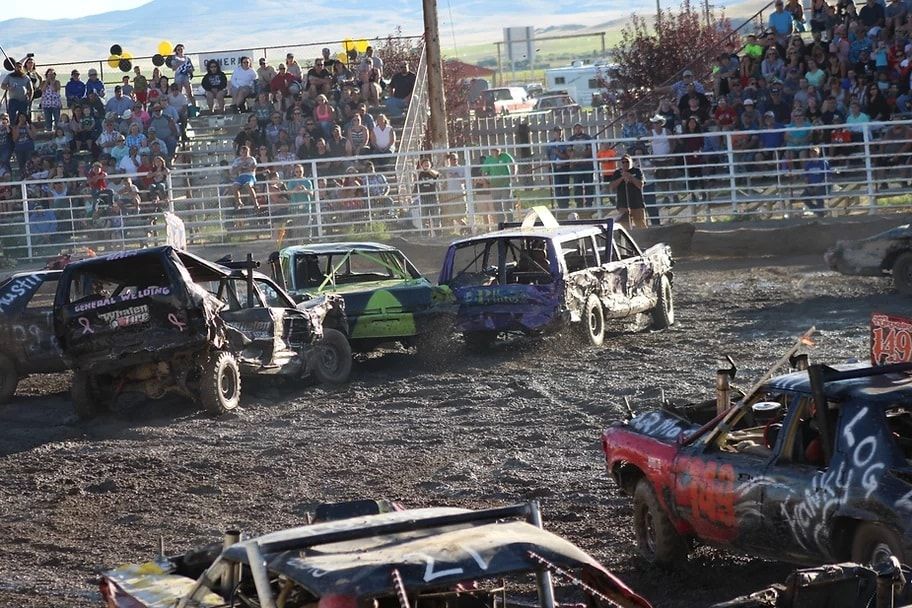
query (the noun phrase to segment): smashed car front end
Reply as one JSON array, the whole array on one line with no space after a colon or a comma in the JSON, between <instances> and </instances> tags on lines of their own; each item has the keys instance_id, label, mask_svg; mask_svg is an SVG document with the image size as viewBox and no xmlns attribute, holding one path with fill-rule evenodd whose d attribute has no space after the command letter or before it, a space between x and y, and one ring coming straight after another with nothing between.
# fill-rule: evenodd
<instances>
[{"instance_id":1,"label":"smashed car front end","mask_svg":"<svg viewBox=\"0 0 912 608\"><path fill-rule=\"evenodd\" d=\"M908 225L903 225L861 240L840 241L824 254L824 259L829 268L843 274L865 276L880 276L888 273L892 266L892 260L901 253L912 250L912 228Z\"/></svg>"}]
</instances>

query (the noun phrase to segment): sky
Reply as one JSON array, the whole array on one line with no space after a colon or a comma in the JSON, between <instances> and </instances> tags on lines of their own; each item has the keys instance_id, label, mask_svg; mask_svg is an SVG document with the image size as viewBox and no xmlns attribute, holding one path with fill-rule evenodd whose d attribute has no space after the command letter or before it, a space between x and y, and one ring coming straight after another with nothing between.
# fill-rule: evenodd
<instances>
[{"instance_id":1,"label":"sky","mask_svg":"<svg viewBox=\"0 0 912 608\"><path fill-rule=\"evenodd\" d=\"M45 20L67 18L77 18L117 10L128 10L145 4L150 0L89 0L78 2L71 0L44 0L40 6L40 10L35 10L35 6L27 2L12 2L5 4L2 19L28 18Z\"/></svg>"}]
</instances>

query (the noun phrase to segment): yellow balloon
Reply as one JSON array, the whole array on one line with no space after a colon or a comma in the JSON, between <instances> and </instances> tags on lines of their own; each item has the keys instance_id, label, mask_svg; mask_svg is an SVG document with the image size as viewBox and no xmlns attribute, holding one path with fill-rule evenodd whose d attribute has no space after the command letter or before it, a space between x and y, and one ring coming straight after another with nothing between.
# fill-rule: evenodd
<instances>
[{"instance_id":1,"label":"yellow balloon","mask_svg":"<svg viewBox=\"0 0 912 608\"><path fill-rule=\"evenodd\" d=\"M118 69L120 60L122 57L119 55L110 55L107 62L110 67L114 69Z\"/></svg>"},{"instance_id":2,"label":"yellow balloon","mask_svg":"<svg viewBox=\"0 0 912 608\"><path fill-rule=\"evenodd\" d=\"M351 49L354 48L354 43L351 39L347 38L343 40L343 48L344 48L346 52Z\"/></svg>"},{"instance_id":3,"label":"yellow balloon","mask_svg":"<svg viewBox=\"0 0 912 608\"><path fill-rule=\"evenodd\" d=\"M364 39L356 40L354 48L360 53L363 54L366 50L367 46L369 46L368 41Z\"/></svg>"},{"instance_id":4,"label":"yellow balloon","mask_svg":"<svg viewBox=\"0 0 912 608\"><path fill-rule=\"evenodd\" d=\"M135 57L131 53L127 51L123 51L121 55L120 54L121 59L133 60L134 58Z\"/></svg>"},{"instance_id":5,"label":"yellow balloon","mask_svg":"<svg viewBox=\"0 0 912 608\"><path fill-rule=\"evenodd\" d=\"M348 58L346 54L347 53L341 52L337 54L336 59L341 62L343 63L347 63L348 59Z\"/></svg>"},{"instance_id":6,"label":"yellow balloon","mask_svg":"<svg viewBox=\"0 0 912 608\"><path fill-rule=\"evenodd\" d=\"M165 56L169 55L173 53L173 46L171 42L166 40L162 40L158 45L157 49L159 54Z\"/></svg>"}]
</instances>

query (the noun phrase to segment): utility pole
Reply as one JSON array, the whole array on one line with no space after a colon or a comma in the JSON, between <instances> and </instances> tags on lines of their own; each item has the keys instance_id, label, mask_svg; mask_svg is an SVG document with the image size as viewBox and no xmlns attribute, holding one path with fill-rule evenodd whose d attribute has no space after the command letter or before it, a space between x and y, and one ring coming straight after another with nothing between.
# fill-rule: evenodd
<instances>
[{"instance_id":1,"label":"utility pole","mask_svg":"<svg viewBox=\"0 0 912 608\"><path fill-rule=\"evenodd\" d=\"M448 149L448 140L442 68L436 0L423 0L423 10L425 33L425 47L427 66L428 97L430 109L429 129L431 146L436 150Z\"/></svg>"}]
</instances>

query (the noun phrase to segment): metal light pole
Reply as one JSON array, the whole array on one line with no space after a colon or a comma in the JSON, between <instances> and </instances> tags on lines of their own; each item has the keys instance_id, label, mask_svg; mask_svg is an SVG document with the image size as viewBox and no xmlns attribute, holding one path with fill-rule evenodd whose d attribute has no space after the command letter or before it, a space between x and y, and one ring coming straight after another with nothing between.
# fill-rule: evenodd
<instances>
[{"instance_id":1,"label":"metal light pole","mask_svg":"<svg viewBox=\"0 0 912 608\"><path fill-rule=\"evenodd\" d=\"M448 148L448 141L442 69L437 10L436 0L423 0L423 10L425 33L425 44L427 65L428 97L430 109L429 130L432 149L440 150Z\"/></svg>"}]
</instances>

